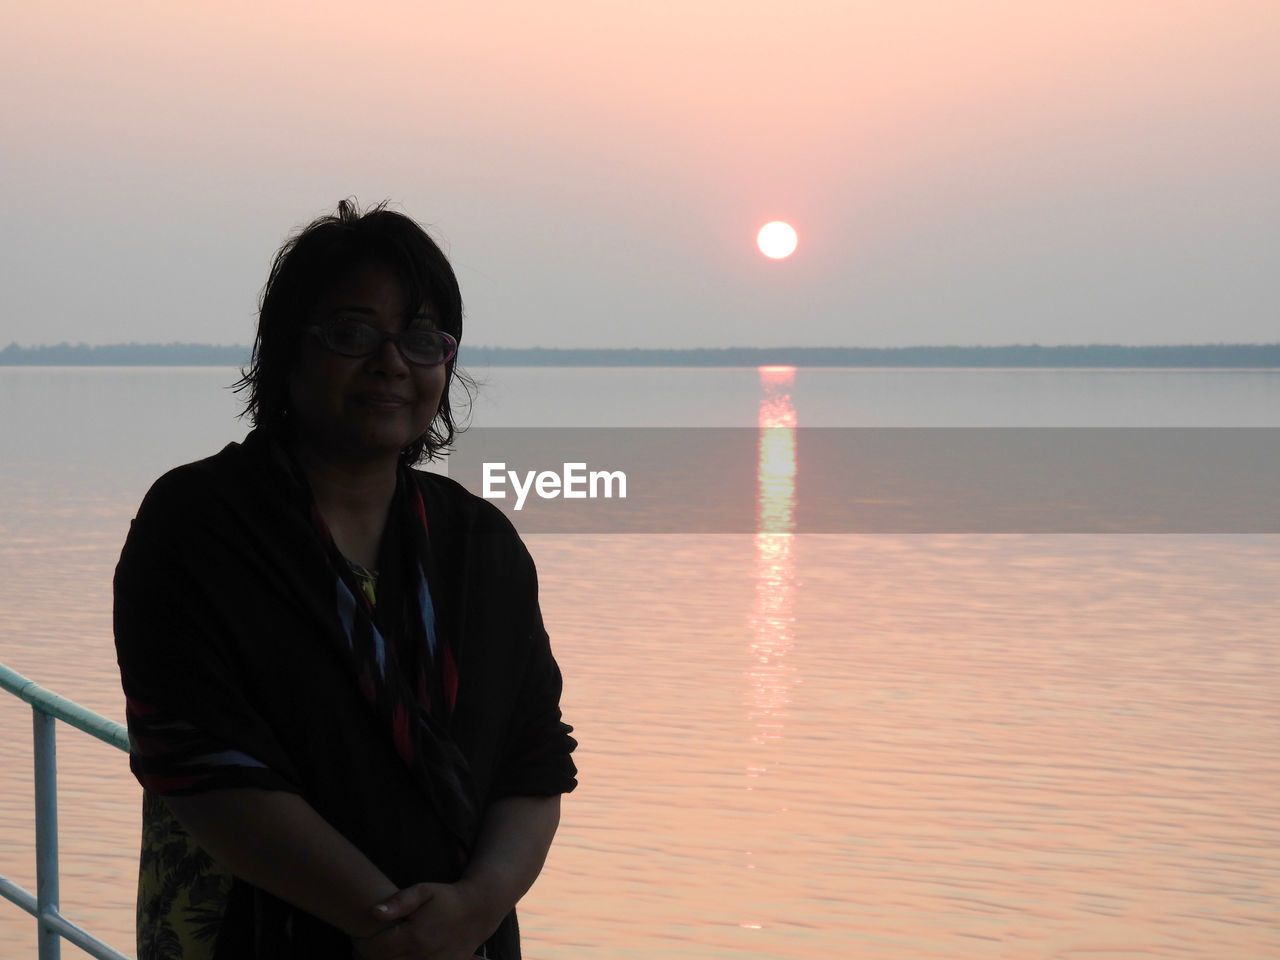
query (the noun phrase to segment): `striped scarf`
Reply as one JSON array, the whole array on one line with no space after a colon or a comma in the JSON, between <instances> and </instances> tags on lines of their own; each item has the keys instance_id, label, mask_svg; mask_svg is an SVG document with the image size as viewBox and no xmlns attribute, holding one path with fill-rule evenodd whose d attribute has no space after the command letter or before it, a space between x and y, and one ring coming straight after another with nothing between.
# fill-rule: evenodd
<instances>
[{"instance_id":1,"label":"striped scarf","mask_svg":"<svg viewBox=\"0 0 1280 960\"><path fill-rule=\"evenodd\" d=\"M467 762L447 732L457 699L458 675L454 653L449 643L438 643L433 605L428 583L429 554L428 523L421 493L401 469L384 536L390 539L391 550L383 549L378 604L373 603L352 566L339 550L313 499L310 519L325 550L334 581L336 607L357 683L379 722L384 725L403 764L426 791L457 840L460 862L464 862L475 834L478 815Z\"/></svg>"}]
</instances>

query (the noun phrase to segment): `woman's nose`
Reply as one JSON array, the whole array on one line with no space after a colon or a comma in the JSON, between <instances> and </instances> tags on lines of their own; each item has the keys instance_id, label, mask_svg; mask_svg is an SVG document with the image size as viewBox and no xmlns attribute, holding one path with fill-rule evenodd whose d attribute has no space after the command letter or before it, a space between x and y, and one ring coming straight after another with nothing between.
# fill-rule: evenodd
<instances>
[{"instance_id":1,"label":"woman's nose","mask_svg":"<svg viewBox=\"0 0 1280 960\"><path fill-rule=\"evenodd\" d=\"M370 356L368 362L371 370L382 371L395 375L407 375L409 371L409 366L396 342L390 338L386 338Z\"/></svg>"}]
</instances>

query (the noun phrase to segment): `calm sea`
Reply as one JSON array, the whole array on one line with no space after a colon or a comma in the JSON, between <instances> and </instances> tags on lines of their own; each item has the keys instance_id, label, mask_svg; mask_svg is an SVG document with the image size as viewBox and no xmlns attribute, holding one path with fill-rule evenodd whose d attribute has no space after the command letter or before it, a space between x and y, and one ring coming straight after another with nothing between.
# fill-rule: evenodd
<instances>
[{"instance_id":1,"label":"calm sea","mask_svg":"<svg viewBox=\"0 0 1280 960\"><path fill-rule=\"evenodd\" d=\"M1280 373L1272 371L581 369L489 368L473 420L482 427L769 427L783 442L737 480L758 486L761 531L736 534L538 534L526 538L540 569L544 615L566 677L565 714L578 728L580 778L543 877L522 906L529 958L782 958L1135 960L1141 958L1280 958L1280 641L1275 607L1280 535L787 535L797 482L786 429L810 427L1280 427ZM243 434L227 369L0 369L0 661L111 718L124 719L110 632L110 575L134 509L152 479L172 465L206 455ZM59 733L63 912L131 954L139 794L122 754L63 726ZM0 695L0 872L33 890L29 709ZM0 900L0 957L35 957L33 922Z\"/></svg>"}]
</instances>

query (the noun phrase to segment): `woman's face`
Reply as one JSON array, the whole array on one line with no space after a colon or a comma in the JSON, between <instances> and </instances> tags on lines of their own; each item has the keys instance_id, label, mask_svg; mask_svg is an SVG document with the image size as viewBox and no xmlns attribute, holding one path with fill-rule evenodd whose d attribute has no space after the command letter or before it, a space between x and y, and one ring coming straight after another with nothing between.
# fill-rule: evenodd
<instances>
[{"instance_id":1,"label":"woman's face","mask_svg":"<svg viewBox=\"0 0 1280 960\"><path fill-rule=\"evenodd\" d=\"M325 458L361 462L385 460L392 466L402 450L426 433L437 412L446 381L446 366L425 367L407 363L394 343L384 342L368 357L352 358L330 352L314 334L304 336L300 356L290 377L291 412L297 426L297 440ZM436 326L436 319L427 304L407 305L404 292L393 271L378 261L367 261L348 270L318 299L306 323L320 323L340 316L360 319L387 333L400 333L411 325Z\"/></svg>"}]
</instances>

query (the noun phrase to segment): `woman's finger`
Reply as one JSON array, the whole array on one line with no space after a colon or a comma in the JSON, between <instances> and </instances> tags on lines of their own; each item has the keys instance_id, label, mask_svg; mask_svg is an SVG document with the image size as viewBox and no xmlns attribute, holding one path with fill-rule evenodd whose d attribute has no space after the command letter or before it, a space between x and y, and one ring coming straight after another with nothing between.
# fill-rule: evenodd
<instances>
[{"instance_id":1,"label":"woman's finger","mask_svg":"<svg viewBox=\"0 0 1280 960\"><path fill-rule=\"evenodd\" d=\"M385 921L402 920L433 898L433 885L422 883L401 890L373 908L375 916Z\"/></svg>"}]
</instances>

